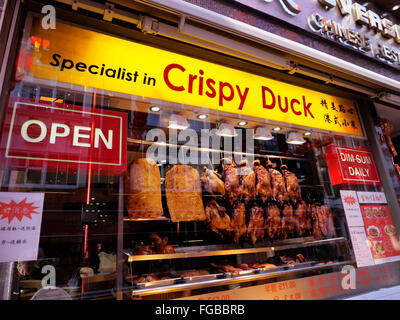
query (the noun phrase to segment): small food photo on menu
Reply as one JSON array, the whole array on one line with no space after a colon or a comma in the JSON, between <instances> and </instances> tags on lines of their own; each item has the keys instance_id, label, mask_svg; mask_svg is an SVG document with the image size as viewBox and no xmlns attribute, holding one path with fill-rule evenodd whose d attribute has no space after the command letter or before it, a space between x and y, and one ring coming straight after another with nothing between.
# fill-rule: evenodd
<instances>
[{"instance_id":1,"label":"small food photo on menu","mask_svg":"<svg viewBox=\"0 0 400 320\"><path fill-rule=\"evenodd\" d=\"M365 207L364 210L365 214L367 218L372 218L372 212L370 207Z\"/></svg>"},{"instance_id":2,"label":"small food photo on menu","mask_svg":"<svg viewBox=\"0 0 400 320\"><path fill-rule=\"evenodd\" d=\"M386 225L384 228L385 233L389 235L394 235L396 234L396 230L394 226L392 225Z\"/></svg>"},{"instance_id":3,"label":"small food photo on menu","mask_svg":"<svg viewBox=\"0 0 400 320\"><path fill-rule=\"evenodd\" d=\"M383 241L373 241L373 245L374 251L376 254L377 255L384 255L385 253L385 249L383 243Z\"/></svg>"},{"instance_id":4,"label":"small food photo on menu","mask_svg":"<svg viewBox=\"0 0 400 320\"><path fill-rule=\"evenodd\" d=\"M374 226L370 226L369 228L368 226L367 232L368 236L375 237L373 238L378 237L379 237L380 233L380 231L378 227Z\"/></svg>"}]
</instances>

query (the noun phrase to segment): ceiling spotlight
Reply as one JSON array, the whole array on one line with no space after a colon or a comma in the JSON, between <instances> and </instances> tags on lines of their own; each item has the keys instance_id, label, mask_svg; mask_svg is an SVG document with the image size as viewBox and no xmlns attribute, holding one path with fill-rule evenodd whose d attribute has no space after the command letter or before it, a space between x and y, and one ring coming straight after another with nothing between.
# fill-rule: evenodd
<instances>
[{"instance_id":1,"label":"ceiling spotlight","mask_svg":"<svg viewBox=\"0 0 400 320\"><path fill-rule=\"evenodd\" d=\"M161 108L157 106L152 106L151 108L150 106L150 111L157 112L161 111Z\"/></svg>"},{"instance_id":2,"label":"ceiling spotlight","mask_svg":"<svg viewBox=\"0 0 400 320\"><path fill-rule=\"evenodd\" d=\"M307 131L306 132L305 131L303 135L305 136L309 136L313 134L312 133L311 131Z\"/></svg>"},{"instance_id":3,"label":"ceiling spotlight","mask_svg":"<svg viewBox=\"0 0 400 320\"><path fill-rule=\"evenodd\" d=\"M392 7L392 11L395 11L399 9L400 7L400 5L395 5Z\"/></svg>"},{"instance_id":4,"label":"ceiling spotlight","mask_svg":"<svg viewBox=\"0 0 400 320\"><path fill-rule=\"evenodd\" d=\"M182 130L187 129L190 125L184 116L176 114L172 114L169 119L169 124L168 128L173 129Z\"/></svg>"},{"instance_id":5,"label":"ceiling spotlight","mask_svg":"<svg viewBox=\"0 0 400 320\"><path fill-rule=\"evenodd\" d=\"M249 123L245 121L241 121L237 123L237 125L242 126L244 126L248 124Z\"/></svg>"},{"instance_id":6,"label":"ceiling spotlight","mask_svg":"<svg viewBox=\"0 0 400 320\"><path fill-rule=\"evenodd\" d=\"M280 127L275 127L271 130L278 132L276 131L279 131L283 129Z\"/></svg>"},{"instance_id":7,"label":"ceiling spotlight","mask_svg":"<svg viewBox=\"0 0 400 320\"><path fill-rule=\"evenodd\" d=\"M286 143L291 144L300 145L305 143L306 141L301 134L300 134L296 131L289 131L286 139Z\"/></svg>"},{"instance_id":8,"label":"ceiling spotlight","mask_svg":"<svg viewBox=\"0 0 400 320\"><path fill-rule=\"evenodd\" d=\"M220 136L231 137L235 137L239 134L237 134L233 125L226 123L221 123L219 126L217 131L216 134Z\"/></svg>"},{"instance_id":9,"label":"ceiling spotlight","mask_svg":"<svg viewBox=\"0 0 400 320\"><path fill-rule=\"evenodd\" d=\"M265 127L258 127L254 136L254 139L261 140L270 140L274 139L274 138L271 133L270 130Z\"/></svg>"},{"instance_id":10,"label":"ceiling spotlight","mask_svg":"<svg viewBox=\"0 0 400 320\"><path fill-rule=\"evenodd\" d=\"M197 115L197 118L201 120L207 119L208 117L208 115L204 114L201 114Z\"/></svg>"}]
</instances>

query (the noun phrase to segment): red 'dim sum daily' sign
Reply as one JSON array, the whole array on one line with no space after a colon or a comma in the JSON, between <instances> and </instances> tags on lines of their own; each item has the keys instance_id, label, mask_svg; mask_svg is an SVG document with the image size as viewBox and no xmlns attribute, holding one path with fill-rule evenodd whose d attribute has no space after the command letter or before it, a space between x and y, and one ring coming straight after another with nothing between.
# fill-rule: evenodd
<instances>
[{"instance_id":1,"label":"red 'dim sum daily' sign","mask_svg":"<svg viewBox=\"0 0 400 320\"><path fill-rule=\"evenodd\" d=\"M64 104L35 103L27 99L12 99L7 110L3 131L1 145L2 162L5 167L41 167L45 166L61 168L65 167L72 168L87 168L103 170L110 174L122 174L126 169L127 117L126 113L96 108L89 108Z\"/></svg>"},{"instance_id":2,"label":"red 'dim sum daily' sign","mask_svg":"<svg viewBox=\"0 0 400 320\"><path fill-rule=\"evenodd\" d=\"M378 173L373 155L370 150L363 148L351 148L334 145L329 145L325 150L328 168L331 179L332 185L345 184L370 184L381 185L381 180Z\"/></svg>"}]
</instances>

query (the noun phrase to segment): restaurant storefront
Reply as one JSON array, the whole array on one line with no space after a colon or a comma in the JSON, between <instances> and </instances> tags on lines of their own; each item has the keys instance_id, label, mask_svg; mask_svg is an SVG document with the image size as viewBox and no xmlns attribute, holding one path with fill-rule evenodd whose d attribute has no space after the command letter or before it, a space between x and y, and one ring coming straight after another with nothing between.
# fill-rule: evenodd
<instances>
[{"instance_id":1,"label":"restaurant storefront","mask_svg":"<svg viewBox=\"0 0 400 320\"><path fill-rule=\"evenodd\" d=\"M371 13L356 2L351 10L330 1L315 1L302 9L291 1L274 2L238 1L116 1L107 5L92 1L55 1L50 5L38 1L13 4L13 17L7 25L10 36L5 41L1 83L0 259L3 299L40 299L44 296L77 299L140 299L271 300L333 299L400 283L400 247L398 231L400 227L400 174L397 132L399 80L399 28L395 19L373 20L382 29L377 41L372 36ZM338 22L338 16L353 16L371 29L363 33ZM285 32L280 21L286 18L289 24ZM302 31L304 22L313 30ZM276 20L267 20L272 13ZM307 14L319 10L320 14Z\"/></svg>"}]
</instances>

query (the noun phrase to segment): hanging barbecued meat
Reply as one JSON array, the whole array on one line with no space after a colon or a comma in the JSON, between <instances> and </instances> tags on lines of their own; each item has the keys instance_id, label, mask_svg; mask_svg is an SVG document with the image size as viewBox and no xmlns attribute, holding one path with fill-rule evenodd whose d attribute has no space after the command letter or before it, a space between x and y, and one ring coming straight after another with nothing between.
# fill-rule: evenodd
<instances>
[{"instance_id":1,"label":"hanging barbecued meat","mask_svg":"<svg viewBox=\"0 0 400 320\"><path fill-rule=\"evenodd\" d=\"M202 183L204 188L209 194L214 195L220 195L224 196L225 194L225 189L224 182L221 180L222 176L214 171L207 168L208 167L203 167L202 175L200 179Z\"/></svg>"},{"instance_id":2,"label":"hanging barbecued meat","mask_svg":"<svg viewBox=\"0 0 400 320\"><path fill-rule=\"evenodd\" d=\"M252 207L250 211L250 218L247 230L247 232L253 244L260 238L263 239L264 237L264 209L256 206L257 207Z\"/></svg>"},{"instance_id":3,"label":"hanging barbecued meat","mask_svg":"<svg viewBox=\"0 0 400 320\"><path fill-rule=\"evenodd\" d=\"M241 236L245 234L247 230L246 221L246 212L244 203L238 202L233 207L231 222L230 229L233 235L233 238L234 242L237 242Z\"/></svg>"},{"instance_id":4,"label":"hanging barbecued meat","mask_svg":"<svg viewBox=\"0 0 400 320\"><path fill-rule=\"evenodd\" d=\"M268 170L262 166L259 160L255 160L253 163L254 169L256 176L256 197L262 201L262 203L265 203L265 201L272 197L272 193L271 182L271 178L270 174Z\"/></svg>"},{"instance_id":5,"label":"hanging barbecued meat","mask_svg":"<svg viewBox=\"0 0 400 320\"><path fill-rule=\"evenodd\" d=\"M280 237L281 233L281 215L280 210L277 205L273 204L274 203L269 203L266 209L265 230L269 238L272 239Z\"/></svg>"},{"instance_id":6,"label":"hanging barbecued meat","mask_svg":"<svg viewBox=\"0 0 400 320\"><path fill-rule=\"evenodd\" d=\"M239 191L239 177L236 166L232 158L223 158L221 159L223 170L223 174L225 193L226 199L230 205L234 205L232 204L237 200Z\"/></svg>"},{"instance_id":7,"label":"hanging barbecued meat","mask_svg":"<svg viewBox=\"0 0 400 320\"><path fill-rule=\"evenodd\" d=\"M281 225L281 230L282 234L285 239L293 235L295 230L296 224L294 219L293 208L289 203L286 203L283 208L282 212Z\"/></svg>"},{"instance_id":8,"label":"hanging barbecued meat","mask_svg":"<svg viewBox=\"0 0 400 320\"><path fill-rule=\"evenodd\" d=\"M306 224L305 222L306 233L305 235L307 236L312 234L312 206L311 204L307 204L306 211Z\"/></svg>"},{"instance_id":9,"label":"hanging barbecued meat","mask_svg":"<svg viewBox=\"0 0 400 320\"><path fill-rule=\"evenodd\" d=\"M325 212L325 214L327 221L327 236L331 238L335 237L336 235L336 233L335 228L331 211L327 206L322 206L322 208Z\"/></svg>"},{"instance_id":10,"label":"hanging barbecued meat","mask_svg":"<svg viewBox=\"0 0 400 320\"><path fill-rule=\"evenodd\" d=\"M222 237L223 237L223 235L220 230L229 230L231 221L229 216L226 212L225 208L219 205L215 200L211 200L207 205L205 211L207 224L208 224L211 230L215 232Z\"/></svg>"},{"instance_id":11,"label":"hanging barbecued meat","mask_svg":"<svg viewBox=\"0 0 400 320\"><path fill-rule=\"evenodd\" d=\"M322 236L326 237L328 233L327 226L327 221L326 210L324 210L322 206L318 206L317 205L316 210L318 221L319 226Z\"/></svg>"},{"instance_id":12,"label":"hanging barbecued meat","mask_svg":"<svg viewBox=\"0 0 400 320\"><path fill-rule=\"evenodd\" d=\"M238 167L239 181L239 190L238 199L245 202L245 204L255 199L256 190L255 189L256 176L254 172L250 167L247 160L244 160L239 163Z\"/></svg>"},{"instance_id":13,"label":"hanging barbecued meat","mask_svg":"<svg viewBox=\"0 0 400 320\"><path fill-rule=\"evenodd\" d=\"M317 206L315 205L311 205L310 211L311 209L312 225L312 232L314 239L318 240L321 239L322 239L322 234L320 229L318 216L317 213Z\"/></svg>"},{"instance_id":14,"label":"hanging barbecued meat","mask_svg":"<svg viewBox=\"0 0 400 320\"><path fill-rule=\"evenodd\" d=\"M300 199L301 197L301 193L299 187L298 179L295 174L287 170L287 165L282 165L281 168L285 182L286 189L287 193L287 199L294 201Z\"/></svg>"},{"instance_id":15,"label":"hanging barbecued meat","mask_svg":"<svg viewBox=\"0 0 400 320\"><path fill-rule=\"evenodd\" d=\"M294 212L294 218L296 228L296 232L298 236L302 237L306 235L308 231L307 207L307 204L303 201L299 201L296 206L296 208Z\"/></svg>"},{"instance_id":16,"label":"hanging barbecued meat","mask_svg":"<svg viewBox=\"0 0 400 320\"><path fill-rule=\"evenodd\" d=\"M280 172L272 167L273 166L271 162L269 162L268 165L268 170L271 176L272 194L272 198L276 201L282 204L284 200L288 199L287 198L287 194L286 190L285 183L283 176Z\"/></svg>"}]
</instances>

